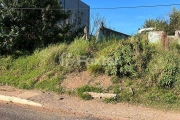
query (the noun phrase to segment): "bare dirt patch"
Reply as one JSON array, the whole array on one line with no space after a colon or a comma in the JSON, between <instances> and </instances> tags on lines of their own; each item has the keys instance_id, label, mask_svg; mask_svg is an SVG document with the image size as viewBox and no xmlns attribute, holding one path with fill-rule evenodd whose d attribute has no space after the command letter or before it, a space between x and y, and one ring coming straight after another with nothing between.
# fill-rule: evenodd
<instances>
[{"instance_id":1,"label":"bare dirt patch","mask_svg":"<svg viewBox=\"0 0 180 120\"><path fill-rule=\"evenodd\" d=\"M89 73L86 71L78 73L76 72L77 73L72 73L66 76L66 80L65 78L61 84L64 88L71 90L74 90L85 85L98 86L103 87L101 88L105 88L109 87L112 83L111 82L111 78L109 76L105 75L94 76Z\"/></svg>"}]
</instances>

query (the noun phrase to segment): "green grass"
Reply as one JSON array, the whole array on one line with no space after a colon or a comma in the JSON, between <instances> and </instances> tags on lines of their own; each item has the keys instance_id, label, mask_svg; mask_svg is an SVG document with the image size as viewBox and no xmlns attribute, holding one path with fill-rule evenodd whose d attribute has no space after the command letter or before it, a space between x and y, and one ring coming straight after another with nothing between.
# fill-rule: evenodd
<instances>
[{"instance_id":1,"label":"green grass","mask_svg":"<svg viewBox=\"0 0 180 120\"><path fill-rule=\"evenodd\" d=\"M95 41L88 41L80 39L76 39L73 43L67 44L63 43L55 45L51 45L41 50L36 50L32 55L14 56L0 56L0 84L14 86L23 89L37 89L62 93L66 93L70 95L74 95L77 93L82 99L87 100L93 98L88 94L84 94L84 92L96 92L113 93L117 94L117 98L104 99L106 103L127 102L133 104L143 104L147 106L150 106L169 109L175 109L180 110L180 65L180 45L173 43L168 49L162 48L162 46L158 44L153 44L147 43L145 39L140 37L135 37L126 41L122 40L103 41L97 44ZM105 89L101 89L100 87L88 86L84 86L74 91L69 91L62 88L61 83L68 74L75 71L85 71L87 70L97 76L100 74L106 74L110 76L111 78L112 85ZM79 65L77 57L82 56L86 58L91 58L94 60L89 64L84 63ZM71 65L62 64L62 60L69 60ZM119 60L117 66L110 63L114 63L115 59ZM105 57L110 57L109 61L101 61ZM101 65L102 62L106 65Z\"/></svg>"},{"instance_id":2,"label":"green grass","mask_svg":"<svg viewBox=\"0 0 180 120\"><path fill-rule=\"evenodd\" d=\"M4 85L9 85L24 89L33 89L33 88L50 90L52 91L56 91L56 87L58 79L62 76L58 70L65 71L63 67L58 63L59 55L61 55L66 49L66 45L64 44L60 44L62 45L53 45L43 50L39 51L35 51L33 55L27 56L23 56L16 58L10 56L8 57L1 57L0 60L1 61L0 68L1 70L0 83ZM37 80L42 76L47 76L42 79L42 82ZM58 78L54 78L55 74L56 72L58 76L55 76Z\"/></svg>"},{"instance_id":3,"label":"green grass","mask_svg":"<svg viewBox=\"0 0 180 120\"><path fill-rule=\"evenodd\" d=\"M102 90L100 87L95 87L86 85L82 87L77 89L77 92L78 96L84 100L87 100L92 99L92 96L87 93L83 93L86 92L95 92L99 93L103 91Z\"/></svg>"}]
</instances>

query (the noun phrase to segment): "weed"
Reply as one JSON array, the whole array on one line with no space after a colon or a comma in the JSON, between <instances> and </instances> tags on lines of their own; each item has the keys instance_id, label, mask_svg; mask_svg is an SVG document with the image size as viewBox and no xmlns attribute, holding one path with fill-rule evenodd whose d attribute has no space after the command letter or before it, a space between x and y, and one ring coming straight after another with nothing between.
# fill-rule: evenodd
<instances>
[{"instance_id":1,"label":"weed","mask_svg":"<svg viewBox=\"0 0 180 120\"><path fill-rule=\"evenodd\" d=\"M120 87L119 85L114 85L113 88L113 93L118 94L121 92Z\"/></svg>"},{"instance_id":2,"label":"weed","mask_svg":"<svg viewBox=\"0 0 180 120\"><path fill-rule=\"evenodd\" d=\"M88 100L92 99L92 96L91 95L87 93L84 93L79 95L81 99L82 98L84 100Z\"/></svg>"},{"instance_id":3,"label":"weed","mask_svg":"<svg viewBox=\"0 0 180 120\"><path fill-rule=\"evenodd\" d=\"M104 73L104 69L101 65L97 65L93 64L89 66L88 67L88 71L92 73L94 75L103 74Z\"/></svg>"},{"instance_id":4,"label":"weed","mask_svg":"<svg viewBox=\"0 0 180 120\"><path fill-rule=\"evenodd\" d=\"M99 43L77 39L68 45L64 43L50 46L41 50L36 50L33 54L29 55L17 52L18 56L0 56L0 84L14 86L23 89L38 89L59 92L64 92L70 95L78 94L83 99L87 100L93 98L84 92L103 92L114 93L118 95L118 99L114 100L113 98L103 100L106 102L124 102L153 105L168 106L176 108L179 106L180 84L180 57L179 59L180 51L180 45L176 43L170 45L169 49L163 49L161 45L148 43L146 37L140 36L135 36L127 40L120 40L120 41L113 39L109 41L103 41ZM88 69L93 75L104 74L110 75L113 84L103 91L100 87L84 86L76 90L78 91L66 91L61 86L61 81L63 80L63 76L75 71L82 71ZM79 64L78 59L79 56L92 59L90 65L83 62ZM69 64L65 65L62 64L62 58L65 54L64 60L69 60ZM127 88L132 87L135 91L135 95ZM98 82L95 86L99 86Z\"/></svg>"},{"instance_id":5,"label":"weed","mask_svg":"<svg viewBox=\"0 0 180 120\"><path fill-rule=\"evenodd\" d=\"M77 93L79 96L81 98L85 100L89 100L91 98L92 100L92 96L84 92L95 92L99 93L102 92L102 89L98 87L94 87L86 85L82 87L77 89Z\"/></svg>"},{"instance_id":6,"label":"weed","mask_svg":"<svg viewBox=\"0 0 180 120\"><path fill-rule=\"evenodd\" d=\"M104 97L103 102L108 103L118 103L119 97L119 96L114 97L116 98L105 98Z\"/></svg>"},{"instance_id":7,"label":"weed","mask_svg":"<svg viewBox=\"0 0 180 120\"><path fill-rule=\"evenodd\" d=\"M111 78L111 82L114 84L120 83L120 78L118 76L114 76Z\"/></svg>"},{"instance_id":8,"label":"weed","mask_svg":"<svg viewBox=\"0 0 180 120\"><path fill-rule=\"evenodd\" d=\"M68 48L68 52L72 54L76 57L81 55L81 56L89 54L88 53L88 48L90 44L89 41L82 39L78 39L80 40L76 39L75 41L70 44Z\"/></svg>"}]
</instances>

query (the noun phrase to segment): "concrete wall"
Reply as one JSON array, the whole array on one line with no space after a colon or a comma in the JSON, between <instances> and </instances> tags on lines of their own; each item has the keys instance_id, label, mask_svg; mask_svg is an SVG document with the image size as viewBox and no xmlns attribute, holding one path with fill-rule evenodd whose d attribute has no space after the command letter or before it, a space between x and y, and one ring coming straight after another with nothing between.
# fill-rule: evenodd
<instances>
[{"instance_id":1,"label":"concrete wall","mask_svg":"<svg viewBox=\"0 0 180 120\"><path fill-rule=\"evenodd\" d=\"M65 10L69 10L68 9L72 11L73 13L69 20L70 23L73 24L77 24L77 28L79 26L78 22L78 18L81 18L79 19L81 24L80 27L85 26L87 26L89 30L90 18L90 6L89 6L80 0L59 0L62 2L62 6Z\"/></svg>"},{"instance_id":2,"label":"concrete wall","mask_svg":"<svg viewBox=\"0 0 180 120\"><path fill-rule=\"evenodd\" d=\"M148 33L148 38L149 42L154 43L158 43L159 41L159 43L164 39L166 38L166 33L163 31L152 31Z\"/></svg>"},{"instance_id":3,"label":"concrete wall","mask_svg":"<svg viewBox=\"0 0 180 120\"><path fill-rule=\"evenodd\" d=\"M177 42L180 44L180 30L176 30L175 33L175 35L171 36L167 36L167 34L163 31L152 31L148 33L148 39L150 43L161 43L163 47L168 47L170 43Z\"/></svg>"},{"instance_id":4,"label":"concrete wall","mask_svg":"<svg viewBox=\"0 0 180 120\"><path fill-rule=\"evenodd\" d=\"M120 39L126 39L130 37L130 36L123 33L118 32L107 28L105 27L104 26L102 22L101 27L97 32L96 35L96 40L99 42L105 38L106 39L111 39L115 37L115 38Z\"/></svg>"}]
</instances>

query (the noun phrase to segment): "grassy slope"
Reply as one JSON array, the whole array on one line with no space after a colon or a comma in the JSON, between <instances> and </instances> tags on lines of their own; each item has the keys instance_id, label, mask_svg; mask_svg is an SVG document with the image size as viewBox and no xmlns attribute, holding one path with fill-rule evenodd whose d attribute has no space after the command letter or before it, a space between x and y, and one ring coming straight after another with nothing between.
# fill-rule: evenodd
<instances>
[{"instance_id":1,"label":"grassy slope","mask_svg":"<svg viewBox=\"0 0 180 120\"><path fill-rule=\"evenodd\" d=\"M179 77L180 68L179 47L177 44L173 44L168 50L162 48L158 45L153 45L147 44L145 39L141 37L136 37L138 38L133 38L126 41L116 41L118 40L105 41L101 43L90 42L83 40L76 40L69 45L63 44L53 45L46 48L40 51L35 51L32 55L26 56L22 56L18 58L14 58L10 56L6 57L0 57L0 83L3 85L9 85L24 89L37 89L48 90L58 92L62 92L66 91L60 86L60 84L66 74L76 71L80 71L87 70L94 74L107 74L112 76L113 85L104 90L104 92L109 92L113 91L114 93L119 94L117 100L109 99L104 100L107 102L126 102L150 105L157 106L164 108L171 108L176 109L180 108L180 82ZM94 62L89 65L83 64L79 65L77 64L78 56L85 56L89 58L93 58ZM117 66L111 63L116 62L111 59L103 65L100 65L97 63L102 62L103 57L111 57L114 59L118 58L118 64ZM62 55L68 60L70 64L66 66L66 64L59 64L62 59ZM130 88L134 92L128 92Z\"/></svg>"}]
</instances>

